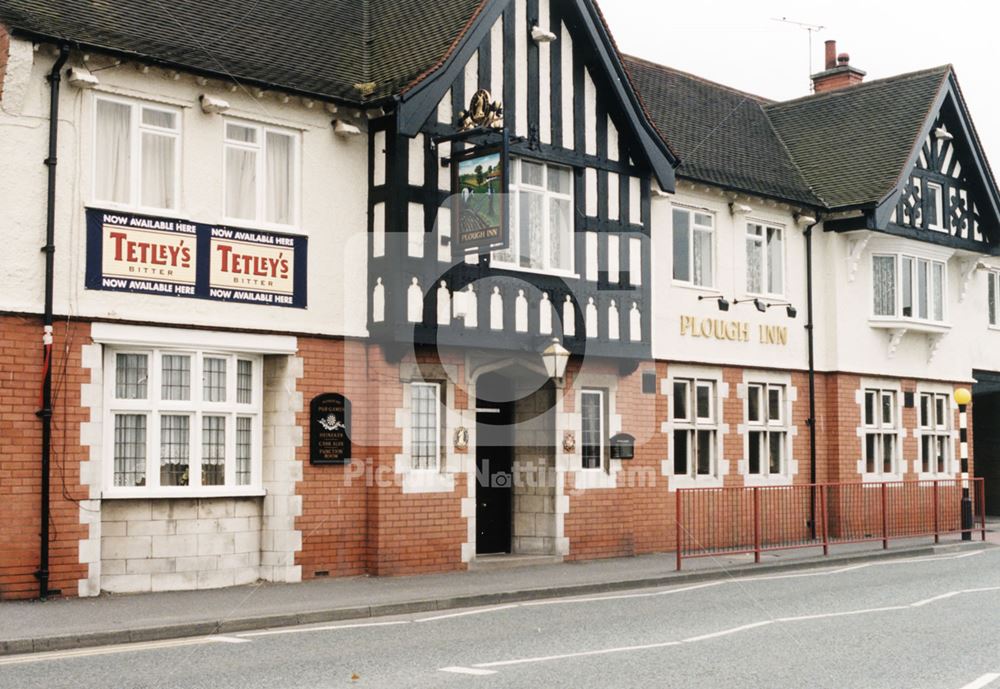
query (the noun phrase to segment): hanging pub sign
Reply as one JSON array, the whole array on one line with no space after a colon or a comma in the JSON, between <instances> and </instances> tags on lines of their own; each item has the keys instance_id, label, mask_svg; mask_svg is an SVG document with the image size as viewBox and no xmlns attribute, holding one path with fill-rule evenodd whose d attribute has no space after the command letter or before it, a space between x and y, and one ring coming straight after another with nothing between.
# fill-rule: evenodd
<instances>
[{"instance_id":1,"label":"hanging pub sign","mask_svg":"<svg viewBox=\"0 0 1000 689\"><path fill-rule=\"evenodd\" d=\"M505 135L503 144L479 147L457 153L451 158L452 172L452 237L453 255L462 256L472 253L487 253L494 250L501 250L509 246L508 227L508 183L509 157Z\"/></svg>"},{"instance_id":2,"label":"hanging pub sign","mask_svg":"<svg viewBox=\"0 0 1000 689\"><path fill-rule=\"evenodd\" d=\"M313 398L310 405L310 463L316 465L340 465L349 464L351 460L351 402L344 395L337 393L324 393Z\"/></svg>"},{"instance_id":3,"label":"hanging pub sign","mask_svg":"<svg viewBox=\"0 0 1000 689\"><path fill-rule=\"evenodd\" d=\"M88 289L178 296L299 308L306 308L307 239L303 237L204 224L173 218L149 216L87 208L87 266L85 284Z\"/></svg>"}]
</instances>

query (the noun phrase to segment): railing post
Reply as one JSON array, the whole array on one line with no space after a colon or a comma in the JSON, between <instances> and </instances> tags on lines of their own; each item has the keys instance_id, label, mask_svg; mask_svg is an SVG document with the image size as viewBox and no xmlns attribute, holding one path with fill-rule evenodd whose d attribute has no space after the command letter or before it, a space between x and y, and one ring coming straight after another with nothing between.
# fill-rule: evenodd
<instances>
[{"instance_id":1,"label":"railing post","mask_svg":"<svg viewBox=\"0 0 1000 689\"><path fill-rule=\"evenodd\" d=\"M754 531L754 559L755 563L760 563L761 553L761 533L760 510L760 487L753 487L753 509Z\"/></svg>"},{"instance_id":2,"label":"railing post","mask_svg":"<svg viewBox=\"0 0 1000 689\"><path fill-rule=\"evenodd\" d=\"M822 520L823 553L825 557L829 555L828 513L827 498L825 486L819 486L820 508L820 513Z\"/></svg>"},{"instance_id":3,"label":"railing post","mask_svg":"<svg viewBox=\"0 0 1000 689\"><path fill-rule=\"evenodd\" d=\"M881 497L882 521L883 549L888 549L889 538L888 515L888 483L884 481L881 485Z\"/></svg>"},{"instance_id":4,"label":"railing post","mask_svg":"<svg viewBox=\"0 0 1000 689\"><path fill-rule=\"evenodd\" d=\"M984 542L986 541L986 526L985 503L985 479L979 478L981 479L974 479L977 485L976 493L978 497L979 501L981 537Z\"/></svg>"},{"instance_id":5,"label":"railing post","mask_svg":"<svg viewBox=\"0 0 1000 689\"><path fill-rule=\"evenodd\" d=\"M676 571L681 571L682 565L682 528L681 524L682 514L682 492L680 488L675 493L675 515L676 567Z\"/></svg>"},{"instance_id":6,"label":"railing post","mask_svg":"<svg viewBox=\"0 0 1000 689\"><path fill-rule=\"evenodd\" d=\"M937 545L940 541L939 514L939 481L934 479L933 486L933 499L934 521L934 541Z\"/></svg>"}]
</instances>

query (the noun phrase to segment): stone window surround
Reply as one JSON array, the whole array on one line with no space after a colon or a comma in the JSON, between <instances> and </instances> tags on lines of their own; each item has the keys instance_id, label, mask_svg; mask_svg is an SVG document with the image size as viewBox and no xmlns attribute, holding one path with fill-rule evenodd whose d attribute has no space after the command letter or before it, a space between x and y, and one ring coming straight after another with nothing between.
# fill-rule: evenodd
<instances>
[{"instance_id":1,"label":"stone window surround","mask_svg":"<svg viewBox=\"0 0 1000 689\"><path fill-rule=\"evenodd\" d=\"M661 425L661 432L667 436L668 457L661 461L661 474L667 478L669 491L673 492L680 488L723 487L724 476L729 473L730 461L724 458L724 440L730 429L729 424L724 422L724 401L729 398L729 384L724 381L721 367L668 364L668 376L661 380L660 392L667 400L667 418ZM673 471L673 433L675 425L672 416L673 383L678 379L697 379L714 381L716 385L717 432L716 439L716 475L700 476L695 477L675 475Z\"/></svg>"},{"instance_id":2,"label":"stone window surround","mask_svg":"<svg viewBox=\"0 0 1000 689\"><path fill-rule=\"evenodd\" d=\"M913 462L913 468L917 475L919 480L931 480L950 479L960 475L961 466L955 446L960 438L960 430L955 422L955 415L958 410L958 405L954 399L954 387L945 383L923 382L918 382L914 393L917 421L913 434L917 442L917 455ZM951 449L948 457L946 469L944 473L922 471L921 442L924 430L920 427L920 394L943 394L947 396L949 417L948 422L949 427L948 432L952 440Z\"/></svg>"},{"instance_id":3,"label":"stone window surround","mask_svg":"<svg viewBox=\"0 0 1000 689\"><path fill-rule=\"evenodd\" d=\"M302 480L302 463L294 457L296 448L302 446L302 430L294 418L303 408L302 394L296 390L296 381L303 376L303 360L295 356L298 346L296 337L241 333L241 350L288 360L277 378L264 375L264 413L272 418L265 426L263 444L263 485L266 495L263 499L261 541L260 578L270 581L291 583L301 581L301 568L293 563L295 552L301 548L301 532L295 528L295 518L302 513L302 498L296 494L296 483ZM88 566L87 577L78 581L78 595L82 598L101 594L101 564L103 465L104 345L129 346L169 345L186 347L223 348L232 340L232 333L226 332L94 322L91 326L91 342L81 346L81 367L90 370L90 382L81 385L81 406L90 409L90 421L80 424L80 444L89 449L88 460L80 464L80 481L88 492L87 498L79 502L80 522L88 526L87 537L79 541L79 562Z\"/></svg>"},{"instance_id":4,"label":"stone window surround","mask_svg":"<svg viewBox=\"0 0 1000 689\"><path fill-rule=\"evenodd\" d=\"M790 486L798 473L799 463L794 457L794 439L798 434L798 427L792 423L794 404L798 400L797 388L792 385L791 374L782 372L748 369L744 371L742 384L737 385L737 398L743 402L742 406L743 422L737 426L737 433L741 436L743 445L743 457L737 461L737 472L744 478L744 486ZM749 473L749 435L748 406L746 402L749 384L759 384L782 385L785 389L785 398L783 403L786 422L783 426L786 433L785 472L778 475L755 475Z\"/></svg>"},{"instance_id":5,"label":"stone window surround","mask_svg":"<svg viewBox=\"0 0 1000 689\"><path fill-rule=\"evenodd\" d=\"M605 433L605 442L622 431L622 420L616 409L616 395L619 379L616 375L586 373L582 370L573 380L574 408L578 411L566 414L562 406L562 395L558 397L556 438L557 452L557 467L562 465L564 471L573 472L576 490L605 489L613 489L618 487L617 478L622 469L622 460L609 458L600 468L584 468L582 460L582 391L587 390L601 390L604 394L604 401L608 423ZM567 453L562 449L561 437L565 431L574 432L577 440L574 453Z\"/></svg>"},{"instance_id":6,"label":"stone window surround","mask_svg":"<svg viewBox=\"0 0 1000 689\"><path fill-rule=\"evenodd\" d=\"M902 414L904 401L902 387L899 380L872 378L862 378L855 393L855 400L859 408L859 425L856 430L858 440L859 458L857 462L857 471L863 482L868 483L902 482L908 470L908 462L903 453L904 440L907 436L907 431L902 421ZM895 451L896 457L896 471L890 474L878 473L870 473L866 472L865 451L865 439L867 428L864 422L865 416L865 392L869 389L885 390L895 392L895 416L897 428L897 438Z\"/></svg>"}]
</instances>

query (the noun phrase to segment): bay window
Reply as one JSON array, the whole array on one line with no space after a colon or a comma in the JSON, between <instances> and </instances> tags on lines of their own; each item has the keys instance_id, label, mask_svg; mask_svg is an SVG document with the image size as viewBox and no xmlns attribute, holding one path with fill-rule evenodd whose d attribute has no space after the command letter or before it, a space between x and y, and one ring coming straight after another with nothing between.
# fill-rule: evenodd
<instances>
[{"instance_id":1,"label":"bay window","mask_svg":"<svg viewBox=\"0 0 1000 689\"><path fill-rule=\"evenodd\" d=\"M497 266L569 273L574 271L573 175L571 169L516 158L511 161L510 202L510 247L493 253L492 260Z\"/></svg>"},{"instance_id":2,"label":"bay window","mask_svg":"<svg viewBox=\"0 0 1000 689\"><path fill-rule=\"evenodd\" d=\"M786 471L788 421L785 407L786 395L786 386L776 384L750 383L747 387L746 411L747 415L748 453L747 472L753 476L784 475Z\"/></svg>"},{"instance_id":3,"label":"bay window","mask_svg":"<svg viewBox=\"0 0 1000 689\"><path fill-rule=\"evenodd\" d=\"M897 473L897 446L899 427L897 404L897 391L870 388L864 390L863 405L864 469L866 474L877 476L893 475Z\"/></svg>"},{"instance_id":4,"label":"bay window","mask_svg":"<svg viewBox=\"0 0 1000 689\"><path fill-rule=\"evenodd\" d=\"M224 352L162 349L107 349L105 363L107 396L105 421L109 432L109 464L106 497L180 496L184 497L218 493L245 494L261 487L260 462L262 397L262 359L258 356Z\"/></svg>"},{"instance_id":5,"label":"bay window","mask_svg":"<svg viewBox=\"0 0 1000 689\"><path fill-rule=\"evenodd\" d=\"M919 397L919 423L921 471L926 474L944 475L948 473L951 462L952 445L950 395L942 393L921 393Z\"/></svg>"},{"instance_id":6,"label":"bay window","mask_svg":"<svg viewBox=\"0 0 1000 689\"><path fill-rule=\"evenodd\" d=\"M879 254L873 256L873 312L876 317L900 318L934 322L944 322L946 272L946 264L942 261L928 259L902 254Z\"/></svg>"},{"instance_id":7,"label":"bay window","mask_svg":"<svg viewBox=\"0 0 1000 689\"><path fill-rule=\"evenodd\" d=\"M678 282L688 283L695 286L710 287L714 286L714 217L708 213L675 208L673 212L673 279Z\"/></svg>"},{"instance_id":8,"label":"bay window","mask_svg":"<svg viewBox=\"0 0 1000 689\"><path fill-rule=\"evenodd\" d=\"M180 112L174 108L109 98L101 96L95 102L94 201L153 210L176 210L178 206L180 121Z\"/></svg>"},{"instance_id":9,"label":"bay window","mask_svg":"<svg viewBox=\"0 0 1000 689\"><path fill-rule=\"evenodd\" d=\"M748 294L780 296L784 293L784 283L783 279L784 265L783 232L780 228L750 222L747 226L746 249L747 270L746 289Z\"/></svg>"},{"instance_id":10,"label":"bay window","mask_svg":"<svg viewBox=\"0 0 1000 689\"><path fill-rule=\"evenodd\" d=\"M224 158L224 215L233 220L284 226L296 225L297 220L298 178L297 172L298 135L286 130L240 122L227 121L225 127Z\"/></svg>"},{"instance_id":11,"label":"bay window","mask_svg":"<svg viewBox=\"0 0 1000 689\"><path fill-rule=\"evenodd\" d=\"M671 409L673 424L673 474L687 477L716 476L718 419L716 399L716 382L712 380L690 379L675 379L673 383L673 395Z\"/></svg>"}]
</instances>

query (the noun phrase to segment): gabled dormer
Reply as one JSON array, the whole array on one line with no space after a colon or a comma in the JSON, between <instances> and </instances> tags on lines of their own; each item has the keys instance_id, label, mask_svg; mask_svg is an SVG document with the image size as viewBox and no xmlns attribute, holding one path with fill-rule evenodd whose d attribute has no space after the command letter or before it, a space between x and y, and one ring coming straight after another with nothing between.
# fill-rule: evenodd
<instances>
[{"instance_id":1,"label":"gabled dormer","mask_svg":"<svg viewBox=\"0 0 1000 689\"><path fill-rule=\"evenodd\" d=\"M676 158L645 114L598 10L591 0L487 0L438 69L402 91L395 108L371 125L369 328L374 337L398 350L410 345L456 345L533 351L557 336L571 352L635 360L650 356L650 199L654 185L672 192ZM451 162L473 148L503 141L509 140L509 247L464 255L455 250L456 234L449 207L453 184ZM461 132L474 101L486 99L499 117L490 131Z\"/></svg>"},{"instance_id":2,"label":"gabled dormer","mask_svg":"<svg viewBox=\"0 0 1000 689\"><path fill-rule=\"evenodd\" d=\"M830 212L824 229L837 232L869 230L978 253L1000 252L1000 196L951 66L946 66L866 83L856 84L794 101L767 106L768 115L812 189Z\"/></svg>"}]
</instances>

